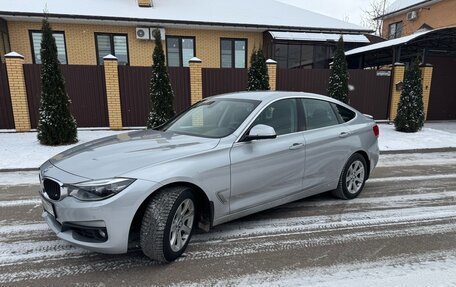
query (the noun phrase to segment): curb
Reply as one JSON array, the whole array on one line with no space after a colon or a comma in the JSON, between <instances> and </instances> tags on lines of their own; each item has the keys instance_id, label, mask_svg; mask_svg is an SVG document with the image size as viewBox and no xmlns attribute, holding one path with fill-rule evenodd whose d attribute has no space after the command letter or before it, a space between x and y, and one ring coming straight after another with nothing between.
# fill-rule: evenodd
<instances>
[{"instance_id":1,"label":"curb","mask_svg":"<svg viewBox=\"0 0 456 287\"><path fill-rule=\"evenodd\" d=\"M8 169L0 169L0 173L13 172L20 172L37 171L38 173L39 169L40 168L10 168Z\"/></svg>"},{"instance_id":2,"label":"curb","mask_svg":"<svg viewBox=\"0 0 456 287\"><path fill-rule=\"evenodd\" d=\"M427 153L446 152L456 152L456 147L448 147L446 148L438 148L422 149L418 149L400 150L384 151L380 151L380 155L387 155L404 154L423 153Z\"/></svg>"}]
</instances>

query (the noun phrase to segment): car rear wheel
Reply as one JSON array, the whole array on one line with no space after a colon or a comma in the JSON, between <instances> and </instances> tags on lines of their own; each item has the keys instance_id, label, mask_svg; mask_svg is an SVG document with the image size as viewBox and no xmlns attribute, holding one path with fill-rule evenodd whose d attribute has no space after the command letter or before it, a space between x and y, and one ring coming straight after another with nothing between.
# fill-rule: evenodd
<instances>
[{"instance_id":1,"label":"car rear wheel","mask_svg":"<svg viewBox=\"0 0 456 287\"><path fill-rule=\"evenodd\" d=\"M352 199L356 197L360 194L364 187L367 176L368 171L366 161L362 155L356 153L350 157L343 169L340 177L338 185L336 189L331 192L336 197L343 199Z\"/></svg>"},{"instance_id":2,"label":"car rear wheel","mask_svg":"<svg viewBox=\"0 0 456 287\"><path fill-rule=\"evenodd\" d=\"M144 254L154 260L165 263L173 261L183 254L190 240L196 219L196 204L195 199L191 190L185 187L174 187L161 190L155 195L154 195L146 208L142 222L140 236L140 245Z\"/></svg>"}]
</instances>

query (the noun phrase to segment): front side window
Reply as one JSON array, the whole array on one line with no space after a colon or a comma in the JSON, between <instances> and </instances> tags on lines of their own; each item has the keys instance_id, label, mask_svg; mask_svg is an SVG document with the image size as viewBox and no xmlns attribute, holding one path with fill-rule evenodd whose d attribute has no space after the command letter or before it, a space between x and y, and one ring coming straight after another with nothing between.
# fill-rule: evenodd
<instances>
[{"instance_id":1,"label":"front side window","mask_svg":"<svg viewBox=\"0 0 456 287\"><path fill-rule=\"evenodd\" d=\"M273 103L263 110L253 123L252 127L259 124L267 125L273 127L277 135L282 135L287 134L294 133L298 131L298 125L297 108L296 99L284 99Z\"/></svg>"},{"instance_id":2,"label":"front side window","mask_svg":"<svg viewBox=\"0 0 456 287\"><path fill-rule=\"evenodd\" d=\"M189 67L189 60L195 56L195 38L191 37L183 37L167 36L166 42L167 48L167 59L169 67Z\"/></svg>"},{"instance_id":3,"label":"front side window","mask_svg":"<svg viewBox=\"0 0 456 287\"><path fill-rule=\"evenodd\" d=\"M403 23L402 21L400 22L393 23L389 25L389 39L393 39L401 37L402 33Z\"/></svg>"},{"instance_id":4,"label":"front side window","mask_svg":"<svg viewBox=\"0 0 456 287\"><path fill-rule=\"evenodd\" d=\"M57 49L57 54L60 64L67 64L66 46L65 41L65 34L62 32L52 32L56 43ZM41 64L41 56L40 52L41 48L42 33L39 31L31 31L31 40L33 60L34 64Z\"/></svg>"},{"instance_id":5,"label":"front side window","mask_svg":"<svg viewBox=\"0 0 456 287\"><path fill-rule=\"evenodd\" d=\"M237 99L212 99L200 102L168 124L162 128L165 131L170 131L180 134L184 134L202 137L215 138L221 138L229 135L235 131L258 105L260 101Z\"/></svg>"},{"instance_id":6,"label":"front side window","mask_svg":"<svg viewBox=\"0 0 456 287\"><path fill-rule=\"evenodd\" d=\"M337 117L332 108L330 103L325 101L312 99L302 99L301 101L304 109L306 122L306 129L311 130L339 124Z\"/></svg>"},{"instance_id":7,"label":"front side window","mask_svg":"<svg viewBox=\"0 0 456 287\"><path fill-rule=\"evenodd\" d=\"M108 55L111 54L117 57L119 65L129 65L128 48L128 42L127 35L121 34L114 34L96 33L97 62L100 66L104 62L103 58Z\"/></svg>"},{"instance_id":8,"label":"front side window","mask_svg":"<svg viewBox=\"0 0 456 287\"><path fill-rule=\"evenodd\" d=\"M241 39L221 39L221 68L246 68L247 50L247 40Z\"/></svg>"}]
</instances>

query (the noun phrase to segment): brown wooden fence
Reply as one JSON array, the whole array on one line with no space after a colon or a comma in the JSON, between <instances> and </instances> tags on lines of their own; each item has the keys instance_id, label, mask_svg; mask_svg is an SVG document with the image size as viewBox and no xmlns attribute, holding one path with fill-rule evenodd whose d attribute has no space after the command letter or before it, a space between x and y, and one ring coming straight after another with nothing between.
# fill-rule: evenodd
<instances>
[{"instance_id":1,"label":"brown wooden fence","mask_svg":"<svg viewBox=\"0 0 456 287\"><path fill-rule=\"evenodd\" d=\"M4 63L0 63L0 129L13 129L15 128L10 94L7 77L6 65Z\"/></svg>"},{"instance_id":2,"label":"brown wooden fence","mask_svg":"<svg viewBox=\"0 0 456 287\"><path fill-rule=\"evenodd\" d=\"M234 92L242 91L246 91L248 82L247 69L213 68L203 68L202 71L203 93L204 98L220 94Z\"/></svg>"},{"instance_id":3,"label":"brown wooden fence","mask_svg":"<svg viewBox=\"0 0 456 287\"><path fill-rule=\"evenodd\" d=\"M71 111L76 120L79 127L105 127L109 126L108 117L107 104L103 66L75 65L61 65L61 69L66 83L66 90L72 102L71 107ZM41 65L31 64L24 64L24 70L25 80L27 91L31 124L32 128L36 128L38 121L38 114L41 90L40 71Z\"/></svg>"},{"instance_id":4,"label":"brown wooden fence","mask_svg":"<svg viewBox=\"0 0 456 287\"><path fill-rule=\"evenodd\" d=\"M119 66L119 81L121 98L122 116L123 126L130 127L141 126L145 126L150 109L149 85L151 76L151 67ZM178 113L184 110L190 106L190 75L189 68L170 68L168 70L172 87L175 95L174 104L175 111Z\"/></svg>"},{"instance_id":5,"label":"brown wooden fence","mask_svg":"<svg viewBox=\"0 0 456 287\"><path fill-rule=\"evenodd\" d=\"M349 82L355 89L349 93L350 105L362 112L374 116L375 119L387 119L388 115L388 102L390 91L391 80L389 76L377 76L377 72L372 70L349 70L350 78ZM327 90L330 73L330 70L318 69L309 70L299 69L278 69L277 76L277 89L284 91L301 91L320 94L327 95Z\"/></svg>"}]
</instances>

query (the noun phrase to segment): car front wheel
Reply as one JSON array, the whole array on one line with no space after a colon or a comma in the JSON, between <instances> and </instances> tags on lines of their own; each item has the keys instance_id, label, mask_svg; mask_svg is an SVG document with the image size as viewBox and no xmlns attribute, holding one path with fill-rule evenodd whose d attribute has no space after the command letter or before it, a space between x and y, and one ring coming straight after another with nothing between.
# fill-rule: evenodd
<instances>
[{"instance_id":1,"label":"car front wheel","mask_svg":"<svg viewBox=\"0 0 456 287\"><path fill-rule=\"evenodd\" d=\"M161 190L155 195L151 199L145 211L141 227L140 238L140 245L144 254L154 260L161 262L172 262L183 254L190 240L195 223L196 215L196 204L195 199L191 190L185 187L173 187Z\"/></svg>"},{"instance_id":2,"label":"car front wheel","mask_svg":"<svg viewBox=\"0 0 456 287\"><path fill-rule=\"evenodd\" d=\"M366 181L368 172L365 158L361 154L356 153L350 157L343 169L341 174L337 188L331 193L335 196L342 199L352 199L358 196L362 191Z\"/></svg>"}]
</instances>

